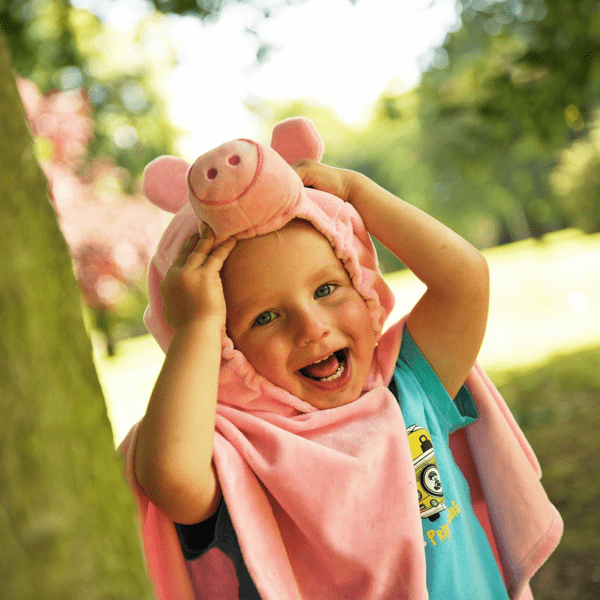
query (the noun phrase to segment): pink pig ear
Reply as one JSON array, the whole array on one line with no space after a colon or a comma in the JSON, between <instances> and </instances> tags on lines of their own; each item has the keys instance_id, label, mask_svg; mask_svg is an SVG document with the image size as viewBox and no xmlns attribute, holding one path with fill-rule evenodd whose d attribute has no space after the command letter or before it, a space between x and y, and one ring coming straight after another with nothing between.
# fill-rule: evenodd
<instances>
[{"instance_id":1,"label":"pink pig ear","mask_svg":"<svg viewBox=\"0 0 600 600\"><path fill-rule=\"evenodd\" d=\"M172 156L160 156L147 165L144 171L142 184L144 193L151 202L166 211L173 213L177 213L188 200L186 176L190 164L183 159Z\"/></svg>"},{"instance_id":2,"label":"pink pig ear","mask_svg":"<svg viewBox=\"0 0 600 600\"><path fill-rule=\"evenodd\" d=\"M324 149L324 143L314 124L307 117L293 117L277 124L273 130L271 142L271 146L288 164L292 164L298 160L305 158L320 161L322 157Z\"/></svg>"}]
</instances>

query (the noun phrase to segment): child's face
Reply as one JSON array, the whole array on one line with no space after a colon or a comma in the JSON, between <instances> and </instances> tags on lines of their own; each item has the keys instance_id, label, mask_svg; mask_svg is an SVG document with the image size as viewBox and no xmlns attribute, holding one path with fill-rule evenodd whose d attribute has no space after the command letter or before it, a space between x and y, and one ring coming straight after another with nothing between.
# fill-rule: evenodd
<instances>
[{"instance_id":1,"label":"child's face","mask_svg":"<svg viewBox=\"0 0 600 600\"><path fill-rule=\"evenodd\" d=\"M227 331L234 343L258 372L271 382L319 409L331 408L352 402L359 397L369 371L377 339L370 313L363 299L354 288L346 271L325 237L305 221L294 220L279 231L240 241L228 257L222 272L227 311Z\"/></svg>"}]
</instances>

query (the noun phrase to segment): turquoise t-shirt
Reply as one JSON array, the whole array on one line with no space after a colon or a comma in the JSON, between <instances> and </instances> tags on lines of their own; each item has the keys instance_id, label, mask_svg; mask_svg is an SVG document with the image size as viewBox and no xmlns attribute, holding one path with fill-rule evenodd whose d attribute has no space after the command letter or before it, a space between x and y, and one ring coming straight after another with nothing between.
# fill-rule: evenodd
<instances>
[{"instance_id":1,"label":"turquoise t-shirt","mask_svg":"<svg viewBox=\"0 0 600 600\"><path fill-rule=\"evenodd\" d=\"M486 536L472 508L468 485L452 456L449 446L449 433L476 421L478 414L473 399L465 385L453 401L418 348L405 326L402 344L390 388L398 399L406 427L416 472L426 557L427 585L430 600L508 600L508 595Z\"/></svg>"},{"instance_id":2,"label":"turquoise t-shirt","mask_svg":"<svg viewBox=\"0 0 600 600\"><path fill-rule=\"evenodd\" d=\"M473 511L468 486L450 452L448 438L450 433L476 420L478 416L471 394L464 386L453 402L405 328L401 350L389 388L398 400L406 426L418 480L427 569L427 584L430 600L509 600L486 536ZM239 582L240 598L260 600L260 596L246 568L224 498L218 510L209 520L193 525L176 525L184 556L190 565L213 547L218 547L233 560Z\"/></svg>"}]
</instances>

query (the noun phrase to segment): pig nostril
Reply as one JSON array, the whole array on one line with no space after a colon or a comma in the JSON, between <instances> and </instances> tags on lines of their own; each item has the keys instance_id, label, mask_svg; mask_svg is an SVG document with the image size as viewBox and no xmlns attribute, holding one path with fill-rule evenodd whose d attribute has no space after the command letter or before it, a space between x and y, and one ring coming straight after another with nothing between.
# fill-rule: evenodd
<instances>
[{"instance_id":1,"label":"pig nostril","mask_svg":"<svg viewBox=\"0 0 600 600\"><path fill-rule=\"evenodd\" d=\"M229 156L228 162L230 165L235 166L239 164L241 159L240 158L238 155L234 155L230 157Z\"/></svg>"},{"instance_id":2,"label":"pig nostril","mask_svg":"<svg viewBox=\"0 0 600 600\"><path fill-rule=\"evenodd\" d=\"M207 171L206 175L208 179L212 179L216 178L218 172L217 169L213 168L211 168Z\"/></svg>"}]
</instances>

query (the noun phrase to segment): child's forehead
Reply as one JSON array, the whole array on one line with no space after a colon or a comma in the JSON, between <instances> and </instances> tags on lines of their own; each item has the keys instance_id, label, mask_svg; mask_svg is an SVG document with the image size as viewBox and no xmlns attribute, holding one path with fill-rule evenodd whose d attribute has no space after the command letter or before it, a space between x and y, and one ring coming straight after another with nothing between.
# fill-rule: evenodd
<instances>
[{"instance_id":1,"label":"child's forehead","mask_svg":"<svg viewBox=\"0 0 600 600\"><path fill-rule=\"evenodd\" d=\"M269 236L277 238L281 238L282 234L288 238L288 234L295 237L304 239L307 241L310 239L322 239L329 244L327 238L318 230L314 226L311 222L305 219L296 217L291 220L279 229L257 237L258 238L263 238Z\"/></svg>"},{"instance_id":2,"label":"child's forehead","mask_svg":"<svg viewBox=\"0 0 600 600\"><path fill-rule=\"evenodd\" d=\"M250 267L260 265L261 269L266 268L277 258L277 263L284 262L292 262L298 258L297 253L301 252L310 261L328 263L332 257L338 260L327 238L308 221L295 218L278 230L250 238L239 240L231 255L235 262L240 262Z\"/></svg>"},{"instance_id":3,"label":"child's forehead","mask_svg":"<svg viewBox=\"0 0 600 600\"><path fill-rule=\"evenodd\" d=\"M304 273L311 271L315 273L340 269L346 272L343 264L337 257L327 238L307 221L300 219L293 219L281 229L259 236L240 240L226 261L223 270L224 280L241 279L252 282L257 277L264 278L269 276L276 277L289 269L293 271L301 266Z\"/></svg>"}]
</instances>

